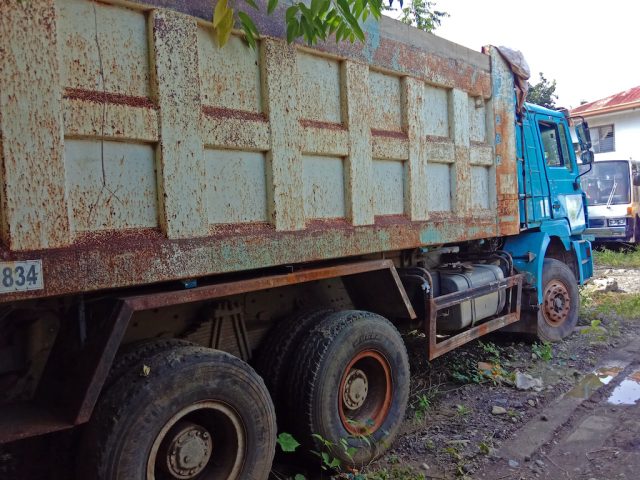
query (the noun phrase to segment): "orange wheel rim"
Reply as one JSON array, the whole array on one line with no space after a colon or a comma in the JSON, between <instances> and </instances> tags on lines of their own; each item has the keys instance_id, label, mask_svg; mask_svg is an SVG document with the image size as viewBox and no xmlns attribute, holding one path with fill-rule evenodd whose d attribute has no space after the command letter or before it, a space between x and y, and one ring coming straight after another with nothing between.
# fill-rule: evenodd
<instances>
[{"instance_id":1,"label":"orange wheel rim","mask_svg":"<svg viewBox=\"0 0 640 480\"><path fill-rule=\"evenodd\" d=\"M382 354L374 350L364 350L356 355L349 363L343 373L340 384L338 399L338 403L340 418L344 428L352 435L368 435L379 429L389 413L392 397L392 388L391 369L387 360Z\"/></svg>"},{"instance_id":2,"label":"orange wheel rim","mask_svg":"<svg viewBox=\"0 0 640 480\"><path fill-rule=\"evenodd\" d=\"M549 282L544 290L542 308L545 321L552 327L557 327L564 323L568 316L571 308L571 298L567 288L561 281L553 280Z\"/></svg>"}]
</instances>

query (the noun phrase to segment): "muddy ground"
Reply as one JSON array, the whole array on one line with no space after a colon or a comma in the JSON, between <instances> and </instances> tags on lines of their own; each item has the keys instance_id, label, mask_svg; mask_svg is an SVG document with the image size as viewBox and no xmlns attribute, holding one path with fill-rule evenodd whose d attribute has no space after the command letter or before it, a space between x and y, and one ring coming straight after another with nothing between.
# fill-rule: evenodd
<instances>
[{"instance_id":1,"label":"muddy ground","mask_svg":"<svg viewBox=\"0 0 640 480\"><path fill-rule=\"evenodd\" d=\"M497 463L503 465L511 459L501 457L500 453L523 425L535 418L539 419L546 407L582 382L606 356L640 339L640 319L633 320L613 314L605 315L582 309L578 330L564 342L546 347L525 338L516 339L506 334L495 334L451 352L429 363L424 354L427 347L425 339L420 337L409 338L413 384L410 409L401 434L386 455L366 469L370 472L378 471L382 478L412 479L425 478L529 478L526 474L511 476L515 471L502 469L498 476ZM582 290L583 303L589 304L589 297L595 289L624 293L640 294L640 269L598 268L595 273L596 282ZM516 389L509 381L515 370L542 380L542 391ZM478 362L494 364L494 378L478 374ZM543 461L526 470L533 478L544 477ZM561 473L563 478L584 478L570 474ZM588 478L608 479L607 475Z\"/></svg>"}]
</instances>

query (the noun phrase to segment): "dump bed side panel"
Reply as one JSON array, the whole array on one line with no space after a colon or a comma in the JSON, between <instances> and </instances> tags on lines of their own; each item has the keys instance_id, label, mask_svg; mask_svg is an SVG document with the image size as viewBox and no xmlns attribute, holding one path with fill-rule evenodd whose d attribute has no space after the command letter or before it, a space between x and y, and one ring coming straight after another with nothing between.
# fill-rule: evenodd
<instances>
[{"instance_id":1,"label":"dump bed side panel","mask_svg":"<svg viewBox=\"0 0 640 480\"><path fill-rule=\"evenodd\" d=\"M0 192L2 255L5 260L43 260L43 290L2 294L0 301L126 286L325 259L329 259L516 233L518 228L515 149L513 145L513 87L510 71L497 55L474 52L389 19L367 25L367 44L324 44L312 49L283 41L280 17L256 16L265 34L254 52L236 35L220 50L211 31L212 4L208 1L92 2L85 0L44 0L37 2L8 1L0 4L0 149L4 190Z\"/></svg>"}]
</instances>

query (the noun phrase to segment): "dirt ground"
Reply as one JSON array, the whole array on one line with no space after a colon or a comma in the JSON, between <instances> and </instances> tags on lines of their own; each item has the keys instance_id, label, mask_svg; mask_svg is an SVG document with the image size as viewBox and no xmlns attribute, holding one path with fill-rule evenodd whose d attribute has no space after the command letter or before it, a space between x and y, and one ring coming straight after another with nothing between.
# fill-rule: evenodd
<instances>
[{"instance_id":1,"label":"dirt ground","mask_svg":"<svg viewBox=\"0 0 640 480\"><path fill-rule=\"evenodd\" d=\"M413 384L410 409L401 434L387 454L366 470L384 479L440 479L444 478L521 479L530 478L604 480L616 478L637 478L640 461L640 407L634 402L630 405L612 405L608 398L622 383L637 387L640 399L640 354L633 349L640 345L640 318L634 319L588 310L594 289L620 295L640 293L640 269L600 268L595 273L596 281L582 290L583 306L577 331L564 342L549 347L527 341L514 341L513 337L497 334L472 343L428 363L425 359L426 340L419 337L409 339ZM508 381L516 370L542 380L542 390L518 390ZM606 384L601 381L610 373L606 360L626 352L626 360L614 362L615 376ZM493 364L492 375L478 375L478 362ZM578 447L568 445L577 438L581 439Z\"/></svg>"}]
</instances>

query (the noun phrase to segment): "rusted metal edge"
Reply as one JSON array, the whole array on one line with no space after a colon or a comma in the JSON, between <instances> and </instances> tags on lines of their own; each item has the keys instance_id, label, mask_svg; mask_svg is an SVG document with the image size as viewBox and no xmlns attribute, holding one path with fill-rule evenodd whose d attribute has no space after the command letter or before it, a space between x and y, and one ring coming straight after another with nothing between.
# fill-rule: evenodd
<instances>
[{"instance_id":1,"label":"rusted metal edge","mask_svg":"<svg viewBox=\"0 0 640 480\"><path fill-rule=\"evenodd\" d=\"M386 269L396 271L392 260L371 260L323 267L297 271L285 274L279 274L215 284L195 288L135 296L126 298L127 303L136 311L167 307L182 304L209 300L222 297L289 285L333 278ZM405 291L404 300L408 302Z\"/></svg>"},{"instance_id":2,"label":"rusted metal edge","mask_svg":"<svg viewBox=\"0 0 640 480\"><path fill-rule=\"evenodd\" d=\"M65 88L63 98L68 99L73 99L93 102L144 108L157 109L157 105L150 99L146 97L127 95L123 94L76 88L70 88Z\"/></svg>"},{"instance_id":3,"label":"rusted metal edge","mask_svg":"<svg viewBox=\"0 0 640 480\"><path fill-rule=\"evenodd\" d=\"M252 121L266 123L268 122L267 116L263 113L219 107L203 106L202 111L206 116L217 119L223 119L230 118L248 121Z\"/></svg>"},{"instance_id":4,"label":"rusted metal edge","mask_svg":"<svg viewBox=\"0 0 640 480\"><path fill-rule=\"evenodd\" d=\"M470 341L515 322L520 319L520 307L524 274L517 274L503 280L464 291L429 299L428 313L425 317L425 332L428 332L429 342L428 353L429 361ZM496 318L480 324L437 343L437 311L441 310L500 290L512 290L509 298L508 313Z\"/></svg>"}]
</instances>

